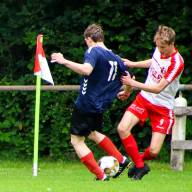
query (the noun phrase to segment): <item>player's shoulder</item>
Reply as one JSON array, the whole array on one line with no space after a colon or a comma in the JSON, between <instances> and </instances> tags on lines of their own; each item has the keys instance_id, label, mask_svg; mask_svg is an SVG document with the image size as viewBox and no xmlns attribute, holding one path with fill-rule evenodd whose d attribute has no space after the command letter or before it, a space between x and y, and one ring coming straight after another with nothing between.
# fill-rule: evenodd
<instances>
[{"instance_id":1,"label":"player's shoulder","mask_svg":"<svg viewBox=\"0 0 192 192\"><path fill-rule=\"evenodd\" d=\"M86 52L89 54L95 52L97 52L102 49L99 47L89 47Z\"/></svg>"},{"instance_id":2,"label":"player's shoulder","mask_svg":"<svg viewBox=\"0 0 192 192\"><path fill-rule=\"evenodd\" d=\"M171 61L172 64L177 66L179 68L184 68L184 60L180 53L179 53L177 49L176 53L171 56L171 60L172 62Z\"/></svg>"}]
</instances>

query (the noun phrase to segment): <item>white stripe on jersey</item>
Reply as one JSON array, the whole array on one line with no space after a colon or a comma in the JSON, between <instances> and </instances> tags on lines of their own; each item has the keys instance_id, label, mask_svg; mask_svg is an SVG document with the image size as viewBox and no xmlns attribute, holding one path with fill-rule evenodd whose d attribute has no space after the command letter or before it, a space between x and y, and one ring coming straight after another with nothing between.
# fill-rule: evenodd
<instances>
[{"instance_id":1,"label":"white stripe on jersey","mask_svg":"<svg viewBox=\"0 0 192 192\"><path fill-rule=\"evenodd\" d=\"M170 110L169 112L170 122L169 120L169 125L167 130L167 134L171 133L170 132L170 128L171 129L173 125L174 117L173 110Z\"/></svg>"},{"instance_id":2,"label":"white stripe on jersey","mask_svg":"<svg viewBox=\"0 0 192 192\"><path fill-rule=\"evenodd\" d=\"M170 72L169 69L168 67L168 69L169 73L167 77L166 76L166 80L170 82L174 79L176 78L174 77L178 75L177 74L181 67L181 63L185 63L184 62L180 54L178 53L179 54L175 54L174 57L173 57L170 59L171 63L174 62L174 65L170 66L173 68Z\"/></svg>"}]
</instances>

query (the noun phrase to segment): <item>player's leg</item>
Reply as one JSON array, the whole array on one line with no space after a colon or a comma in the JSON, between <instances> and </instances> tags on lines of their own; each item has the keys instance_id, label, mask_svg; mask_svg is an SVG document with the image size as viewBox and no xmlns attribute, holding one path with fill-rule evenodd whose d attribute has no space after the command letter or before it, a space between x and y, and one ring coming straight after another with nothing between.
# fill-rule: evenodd
<instances>
[{"instance_id":1,"label":"player's leg","mask_svg":"<svg viewBox=\"0 0 192 192\"><path fill-rule=\"evenodd\" d=\"M151 160L156 158L159 153L164 141L166 134L170 134L172 128L174 124L174 118L173 111L169 109L167 109L163 107L151 105L150 107L150 111L149 116L151 122L152 128L152 136L150 146L146 148L143 154L141 154L143 160Z\"/></svg>"},{"instance_id":2,"label":"player's leg","mask_svg":"<svg viewBox=\"0 0 192 192\"><path fill-rule=\"evenodd\" d=\"M127 153L131 158L137 168L140 168L144 166L144 163L139 153L139 150L136 142L135 139L131 133L131 129L139 122L139 118L133 114L129 111L126 111L123 116L118 126L118 132L120 136L122 142L124 146L125 150Z\"/></svg>"},{"instance_id":3,"label":"player's leg","mask_svg":"<svg viewBox=\"0 0 192 192\"><path fill-rule=\"evenodd\" d=\"M84 136L80 136L74 135L71 134L71 143L73 147L74 148L77 155L80 159L90 153L91 151L85 143L85 138Z\"/></svg>"},{"instance_id":4,"label":"player's leg","mask_svg":"<svg viewBox=\"0 0 192 192\"><path fill-rule=\"evenodd\" d=\"M152 159L156 158L163 144L166 134L169 134L174 123L174 118L173 111L164 107L160 107L146 102L148 101L145 101L146 107L147 105L148 116L151 122L152 128L152 137L150 146L146 149L143 155L141 155L141 156L143 160ZM136 172L134 176L135 179L139 179L142 178L143 174L142 172ZM144 172L146 173L150 171L146 166L146 168Z\"/></svg>"},{"instance_id":5,"label":"player's leg","mask_svg":"<svg viewBox=\"0 0 192 192\"><path fill-rule=\"evenodd\" d=\"M152 137L150 145L144 152L144 153L141 154L141 159L142 157L143 161L145 160L152 160L156 158L158 154L159 153L164 141L166 135L161 133L155 132L153 132L152 135ZM139 171L135 168L137 167L132 167L129 171L128 176L133 178L137 180L138 179L140 179L151 170L149 168L146 163L142 171Z\"/></svg>"},{"instance_id":6,"label":"player's leg","mask_svg":"<svg viewBox=\"0 0 192 192\"><path fill-rule=\"evenodd\" d=\"M145 160L151 160L155 159L158 155L160 151L163 144L164 140L166 136L166 135L161 133L155 132L153 132L152 135L150 146L145 149L144 153L141 154L141 155L144 161Z\"/></svg>"},{"instance_id":7,"label":"player's leg","mask_svg":"<svg viewBox=\"0 0 192 192\"><path fill-rule=\"evenodd\" d=\"M87 146L84 141L85 139L85 137L78 136L74 135L71 135L71 141L72 145L74 148L76 153L80 159L83 164L88 168L88 170L94 174L98 180L102 180L106 179L106 175L104 173L100 168L96 161L92 152Z\"/></svg>"},{"instance_id":8,"label":"player's leg","mask_svg":"<svg viewBox=\"0 0 192 192\"><path fill-rule=\"evenodd\" d=\"M139 95L138 95L133 103L129 106L121 120L118 126L118 131L123 144L125 149L127 153L132 159L133 163L134 161L134 166L129 170L128 175L130 177L136 180L138 179L142 179L143 176L148 173L150 169L149 168L144 162L140 155L138 147L136 142L131 132L132 129L139 121L144 122L148 115L147 111L145 107L145 101L143 101L143 98Z\"/></svg>"},{"instance_id":9,"label":"player's leg","mask_svg":"<svg viewBox=\"0 0 192 192\"><path fill-rule=\"evenodd\" d=\"M109 156L111 156L115 157L118 161L120 166L119 169L118 173L114 176L114 178L118 177L125 169L126 167L130 166L131 163L129 159L122 155L120 151L119 151L115 145L111 140L110 138L103 134L97 131L93 131L89 136L89 140L90 139L96 142L100 148L104 150Z\"/></svg>"},{"instance_id":10,"label":"player's leg","mask_svg":"<svg viewBox=\"0 0 192 192\"><path fill-rule=\"evenodd\" d=\"M87 136L90 134L91 130L90 128L91 126L90 122L92 122L95 120L92 118L88 116L90 115L86 113L86 114L80 111L76 108L74 108L74 110L72 114L71 133L71 142L77 154L81 161L88 169L88 170L94 174L98 180L105 180L106 178L106 176L103 171L99 166L93 155L92 151L89 149L85 143L85 136Z\"/></svg>"}]
</instances>

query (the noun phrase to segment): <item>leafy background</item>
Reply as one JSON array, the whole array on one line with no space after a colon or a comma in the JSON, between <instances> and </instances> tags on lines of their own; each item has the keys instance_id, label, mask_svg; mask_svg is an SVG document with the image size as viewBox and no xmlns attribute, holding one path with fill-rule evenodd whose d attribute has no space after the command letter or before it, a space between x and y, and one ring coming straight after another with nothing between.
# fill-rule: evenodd
<instances>
[{"instance_id":1,"label":"leafy background","mask_svg":"<svg viewBox=\"0 0 192 192\"><path fill-rule=\"evenodd\" d=\"M91 23L96 22L103 26L105 33L105 44L116 53L123 57L133 60L140 60L150 58L154 48L153 37L158 25L163 24L173 27L177 34L176 41L176 45L185 60L185 69L181 78L181 83L186 84L190 84L192 80L191 76L192 36L192 2L189 0L177 0L173 1L169 0L97 0L93 1L87 0L5 0L1 0L0 5L0 85L35 85L35 78L33 75L33 71L36 37L41 32L44 36L44 48L48 61L50 58L50 54L55 51L62 52L66 58L82 63L83 54L86 48L83 37L84 29ZM0 152L1 158L31 158L33 154L34 114L35 91L0 91ZM42 91L41 95L39 153L42 158L46 157L52 159L67 159L76 158L70 143L69 129L71 112L74 101L78 93L74 91L63 92L61 91ZM105 120L104 133L111 137L120 149L124 153L116 131L116 127L125 109L135 97L136 90L128 101L123 102L115 100L112 106L105 114ZM50 68L56 85L63 85L78 84L80 76L60 65L50 64ZM143 129L137 125L133 132L142 151L149 144L151 135L150 126L148 121ZM170 143L170 136L168 136L158 159L166 161L169 160ZM141 69L132 70L138 80L144 81L146 75L146 71ZM190 116L187 120L187 130L186 139L192 138L192 121ZM89 146L96 151L97 157L103 153L92 143L87 141ZM188 105L192 104L190 91L183 91L183 95L188 99Z\"/></svg>"}]
</instances>

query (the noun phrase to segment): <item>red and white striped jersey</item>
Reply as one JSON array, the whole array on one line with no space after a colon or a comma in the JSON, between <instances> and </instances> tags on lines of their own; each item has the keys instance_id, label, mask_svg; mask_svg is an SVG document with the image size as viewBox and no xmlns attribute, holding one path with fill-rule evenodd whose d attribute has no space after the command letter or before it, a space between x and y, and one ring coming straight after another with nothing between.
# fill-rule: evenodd
<instances>
[{"instance_id":1,"label":"red and white striped jersey","mask_svg":"<svg viewBox=\"0 0 192 192\"><path fill-rule=\"evenodd\" d=\"M164 77L170 84L162 91L158 94L148 92L141 90L141 95L151 103L156 105L165 107L169 109L173 109L174 105L174 99L179 87L179 79L184 68L184 61L182 57L179 53L178 51L177 51L170 56L165 58L166 57L162 57L161 53L159 52L158 48L156 48L153 54L152 58L152 62L149 68L148 73L147 80L146 78L145 84L151 85L158 84L159 81Z\"/></svg>"}]
</instances>

